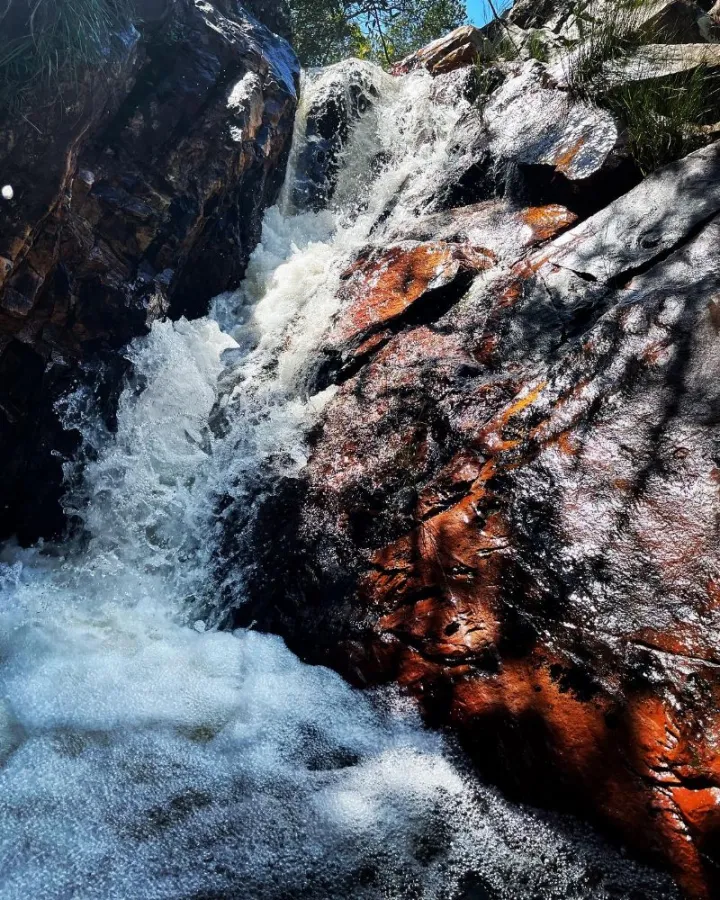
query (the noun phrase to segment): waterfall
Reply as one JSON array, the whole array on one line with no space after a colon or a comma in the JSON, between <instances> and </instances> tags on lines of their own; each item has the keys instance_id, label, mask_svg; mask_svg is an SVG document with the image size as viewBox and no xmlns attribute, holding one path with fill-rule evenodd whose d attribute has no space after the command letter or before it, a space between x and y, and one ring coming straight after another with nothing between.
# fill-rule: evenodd
<instances>
[{"instance_id":1,"label":"waterfall","mask_svg":"<svg viewBox=\"0 0 720 900\"><path fill-rule=\"evenodd\" d=\"M266 214L262 238L240 291L217 298L210 316L198 321L161 322L127 349L133 370L121 398L115 433L106 430L89 394L68 396L63 415L83 432L85 466L82 480L67 491L66 510L83 525L81 537L62 545L23 549L10 543L0 551L0 899L5 900L173 900L363 898L373 900L628 896L632 888L663 897L660 877L631 865L581 826L508 803L470 774L460 752L443 737L423 728L412 705L396 692L360 693L327 669L305 666L275 637L250 631L222 632L213 626L220 613L213 558L224 526L221 500L251 510L263 482L302 470L307 458L306 435L332 396L332 388L313 395L311 377L321 339L336 314L339 275L363 246L425 209L445 162L453 127L466 108L459 79L433 80L422 72L394 80L367 66L375 97L341 152L338 181L329 207L318 212L293 208L293 180L307 137L301 115L283 203ZM328 79L347 77L342 67L306 83L304 109L328 87ZM241 566L231 588L242 599Z\"/></svg>"}]
</instances>

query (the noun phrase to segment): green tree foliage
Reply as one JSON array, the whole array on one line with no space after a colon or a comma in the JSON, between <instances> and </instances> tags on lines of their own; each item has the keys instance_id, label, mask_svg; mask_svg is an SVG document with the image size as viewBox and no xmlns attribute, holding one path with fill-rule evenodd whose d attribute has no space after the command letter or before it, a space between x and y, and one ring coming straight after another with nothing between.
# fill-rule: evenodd
<instances>
[{"instance_id":1,"label":"green tree foliage","mask_svg":"<svg viewBox=\"0 0 720 900\"><path fill-rule=\"evenodd\" d=\"M406 55L468 21L464 0L291 0L292 19L296 49L303 65L310 66L326 65L351 56L374 59L388 66Z\"/></svg>"}]
</instances>

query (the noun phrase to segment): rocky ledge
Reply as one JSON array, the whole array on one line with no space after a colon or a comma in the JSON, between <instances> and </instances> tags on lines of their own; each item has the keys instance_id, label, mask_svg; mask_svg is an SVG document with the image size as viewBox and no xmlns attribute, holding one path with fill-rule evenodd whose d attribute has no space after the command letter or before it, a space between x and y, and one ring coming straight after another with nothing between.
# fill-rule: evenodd
<instances>
[{"instance_id":1,"label":"rocky ledge","mask_svg":"<svg viewBox=\"0 0 720 900\"><path fill-rule=\"evenodd\" d=\"M263 210L275 200L283 179L293 125L299 69L290 46L254 16L261 16L272 28L284 28L283 3L191 2L187 0L136 0L134 22L113 34L102 64L72 73L66 83L39 84L19 108L0 110L0 183L5 189L0 210L0 538L16 533L24 542L55 535L65 526L59 504L63 461L78 449L75 432L63 430L54 404L80 382L93 387L111 421L125 363L118 349L169 310L174 316L204 314L211 296L237 285L260 234ZM17 4L1 27L22 36L27 28L25 4Z\"/></svg>"},{"instance_id":2,"label":"rocky ledge","mask_svg":"<svg viewBox=\"0 0 720 900\"><path fill-rule=\"evenodd\" d=\"M395 681L417 697L430 722L454 729L483 771L516 798L590 815L635 850L669 867L689 898L711 898L720 892L720 240L720 143L709 144L644 178L628 164L621 126L600 110L572 100L547 64L532 59L505 67L481 112L462 121L445 185L439 185L434 208L407 229L374 241L347 270L342 281L342 310L326 339L318 383L338 389L312 439L312 457L301 478L285 481L263 507L257 524L249 602L234 611L231 622L280 632L302 657L334 666L358 686ZM466 31L419 55L437 74L468 60ZM508 21L510 28L530 11L526 3Z\"/></svg>"}]
</instances>

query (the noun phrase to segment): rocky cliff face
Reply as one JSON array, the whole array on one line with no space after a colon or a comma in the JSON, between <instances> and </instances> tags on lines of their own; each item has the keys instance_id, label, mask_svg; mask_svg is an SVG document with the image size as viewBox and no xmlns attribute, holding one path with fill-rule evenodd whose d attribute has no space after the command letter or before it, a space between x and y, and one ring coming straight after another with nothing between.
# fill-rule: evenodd
<instances>
[{"instance_id":1,"label":"rocky cliff face","mask_svg":"<svg viewBox=\"0 0 720 900\"><path fill-rule=\"evenodd\" d=\"M102 395L110 419L125 362L117 350L161 315L203 315L212 296L237 285L259 236L263 210L275 200L282 182L294 117L299 70L289 45L269 29L287 27L281 3L254 3L246 7L231 0L199 4L185 0L139 0L135 7L137 28L131 23L113 35L102 65L79 70L64 82L40 85L19 108L0 112L0 181L7 189L0 210L0 537L17 532L23 541L56 534L64 525L59 506L63 459L77 449L74 434L63 429L54 404L72 388L84 382ZM28 23L21 18L7 20L20 34Z\"/></svg>"},{"instance_id":2,"label":"rocky cliff face","mask_svg":"<svg viewBox=\"0 0 720 900\"><path fill-rule=\"evenodd\" d=\"M712 143L643 179L627 157L623 127L604 111L573 100L553 66L532 59L500 68L488 101L461 123L443 183L422 215L398 230L379 229L342 277L341 311L326 338L314 386L337 385L337 393L312 437L312 455L306 470L264 503L256 528L249 602L234 611L231 621L281 632L301 656L335 666L359 686L395 680L417 697L431 722L455 728L480 767L517 797L590 815L636 849L669 866L690 898L708 898L720 891L720 533L720 143ZM467 61L486 36L462 32L405 63L441 73ZM510 16L509 27L531 26L538 4L523 4ZM235 535L229 534L224 552L232 560Z\"/></svg>"}]
</instances>

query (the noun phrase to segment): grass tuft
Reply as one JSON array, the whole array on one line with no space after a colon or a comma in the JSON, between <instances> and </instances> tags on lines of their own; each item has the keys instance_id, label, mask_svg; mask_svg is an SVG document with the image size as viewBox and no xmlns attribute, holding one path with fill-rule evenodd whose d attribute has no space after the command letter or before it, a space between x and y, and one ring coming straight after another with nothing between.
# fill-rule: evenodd
<instances>
[{"instance_id":1,"label":"grass tuft","mask_svg":"<svg viewBox=\"0 0 720 900\"><path fill-rule=\"evenodd\" d=\"M593 15L592 10L599 10L588 0L579 0L573 13L580 37L579 43L568 56L565 75L570 93L576 99L605 108L625 127L629 151L644 175L693 151L708 141L702 127L711 123L713 113L718 111L718 78L706 67L688 65L688 71L657 77L650 68L640 77L629 76L625 84L611 75L630 61L641 46L648 43L666 44L673 39L664 26L663 33L653 34L646 24L644 10L653 0L608 0L600 14ZM663 61L661 57L656 62L661 66Z\"/></svg>"},{"instance_id":2,"label":"grass tuft","mask_svg":"<svg viewBox=\"0 0 720 900\"><path fill-rule=\"evenodd\" d=\"M707 136L703 130L704 125L710 124L720 98L717 78L705 67L698 67L692 71L673 75L661 80L630 82L610 91L602 104L626 127L629 151L644 176L656 169L690 153L707 143Z\"/></svg>"},{"instance_id":3,"label":"grass tuft","mask_svg":"<svg viewBox=\"0 0 720 900\"><path fill-rule=\"evenodd\" d=\"M548 63L550 58L550 52L546 41L541 32L537 30L533 30L530 34L526 47L529 58L537 60L544 63Z\"/></svg>"},{"instance_id":4,"label":"grass tuft","mask_svg":"<svg viewBox=\"0 0 720 900\"><path fill-rule=\"evenodd\" d=\"M107 59L114 31L132 21L131 0L26 0L0 0L0 31L10 35L0 47L0 109L22 109L30 94L39 87L48 87L76 81L81 68L101 65Z\"/></svg>"},{"instance_id":5,"label":"grass tuft","mask_svg":"<svg viewBox=\"0 0 720 900\"><path fill-rule=\"evenodd\" d=\"M566 69L566 79L571 92L578 99L594 101L604 88L604 74L608 65L629 57L642 42L640 11L649 0L614 0L599 12L590 0L579 0L572 13L572 20L577 28L579 36L579 42L568 58Z\"/></svg>"}]
</instances>

